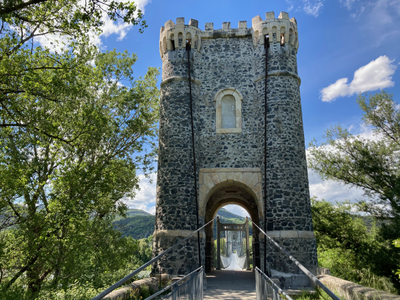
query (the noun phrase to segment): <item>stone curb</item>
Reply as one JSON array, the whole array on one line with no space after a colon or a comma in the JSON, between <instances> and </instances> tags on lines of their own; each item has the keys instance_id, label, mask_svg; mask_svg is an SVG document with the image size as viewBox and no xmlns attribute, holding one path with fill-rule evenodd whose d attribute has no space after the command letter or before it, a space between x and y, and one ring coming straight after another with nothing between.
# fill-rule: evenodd
<instances>
[{"instance_id":1,"label":"stone curb","mask_svg":"<svg viewBox=\"0 0 400 300\"><path fill-rule=\"evenodd\" d=\"M332 276L328 275L320 275L316 277L325 285L335 293L339 293L339 296L343 297L347 300L400 300L400 296L377 290L372 288L359 285L355 283Z\"/></svg>"},{"instance_id":2,"label":"stone curb","mask_svg":"<svg viewBox=\"0 0 400 300\"><path fill-rule=\"evenodd\" d=\"M150 277L132 282L132 283L112 292L103 298L105 300L124 300L129 298L133 294L138 294L140 286L146 286L156 291L158 287L158 279L154 277Z\"/></svg>"}]
</instances>

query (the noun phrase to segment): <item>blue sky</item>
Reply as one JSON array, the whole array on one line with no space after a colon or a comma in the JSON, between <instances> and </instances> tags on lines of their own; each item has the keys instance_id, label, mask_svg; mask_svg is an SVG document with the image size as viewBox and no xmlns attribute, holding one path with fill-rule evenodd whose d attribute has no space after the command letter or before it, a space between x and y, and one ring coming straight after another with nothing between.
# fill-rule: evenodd
<instances>
[{"instance_id":1,"label":"blue sky","mask_svg":"<svg viewBox=\"0 0 400 300\"><path fill-rule=\"evenodd\" d=\"M358 92L374 92L384 89L394 94L394 99L399 103L400 93L399 87L400 83L400 30L396 21L400 19L400 0L322 0L238 1L234 0L226 1L215 0L191 1L140 0L136 2L144 12L144 17L148 25L143 34L138 33L138 28L107 22L102 36L94 41L105 50L111 50L115 48L120 51L126 50L137 54L138 60L134 68L136 76L143 76L148 66L161 67L158 44L160 27L169 19L174 21L178 17L185 17L186 25L191 18L199 20L199 28L203 30L206 22L213 22L215 30L222 28L222 22L231 22L231 28L238 28L238 21L246 20L249 28L253 17L260 15L263 20L266 12L274 11L276 18L282 10L297 19L299 34L298 69L302 81L301 90L305 140L307 145L314 137L319 142L323 141L324 130L339 123L354 134L371 135L370 129L361 126L361 112L355 101ZM309 172L311 194L330 201L361 198L362 194L359 190L351 189L333 182L323 182L317 175ZM135 199L128 201L130 206L154 212L155 198L155 182L151 183L144 179ZM238 208L233 211L243 214Z\"/></svg>"}]
</instances>

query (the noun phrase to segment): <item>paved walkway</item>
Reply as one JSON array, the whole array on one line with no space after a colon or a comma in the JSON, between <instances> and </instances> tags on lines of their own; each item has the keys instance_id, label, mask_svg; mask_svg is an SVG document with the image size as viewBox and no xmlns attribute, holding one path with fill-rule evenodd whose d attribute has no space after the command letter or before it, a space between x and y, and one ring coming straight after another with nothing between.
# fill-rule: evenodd
<instances>
[{"instance_id":1,"label":"paved walkway","mask_svg":"<svg viewBox=\"0 0 400 300\"><path fill-rule=\"evenodd\" d=\"M249 299L256 300L255 281L255 275L253 271L245 271L217 270L219 271L214 271L207 274L207 288L204 292L204 299Z\"/></svg>"},{"instance_id":2,"label":"paved walkway","mask_svg":"<svg viewBox=\"0 0 400 300\"><path fill-rule=\"evenodd\" d=\"M241 270L239 271L243 270L238 264L238 260L237 253L231 253L230 259L230 263L228 267L223 270Z\"/></svg>"}]
</instances>

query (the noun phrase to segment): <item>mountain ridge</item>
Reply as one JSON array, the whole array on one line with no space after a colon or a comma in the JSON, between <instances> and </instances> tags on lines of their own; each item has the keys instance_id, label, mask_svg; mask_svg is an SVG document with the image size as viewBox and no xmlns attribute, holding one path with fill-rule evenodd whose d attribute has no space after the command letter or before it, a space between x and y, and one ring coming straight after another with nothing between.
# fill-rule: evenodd
<instances>
[{"instance_id":1,"label":"mountain ridge","mask_svg":"<svg viewBox=\"0 0 400 300\"><path fill-rule=\"evenodd\" d=\"M154 233L155 216L149 213L139 209L128 209L126 219L119 215L116 216L113 222L114 228L122 232L122 236L130 236L136 239L146 238ZM225 223L241 223L245 222L246 218L230 212L222 207L217 213L217 216L220 216L220 220ZM216 229L216 223L214 223L214 232Z\"/></svg>"}]
</instances>

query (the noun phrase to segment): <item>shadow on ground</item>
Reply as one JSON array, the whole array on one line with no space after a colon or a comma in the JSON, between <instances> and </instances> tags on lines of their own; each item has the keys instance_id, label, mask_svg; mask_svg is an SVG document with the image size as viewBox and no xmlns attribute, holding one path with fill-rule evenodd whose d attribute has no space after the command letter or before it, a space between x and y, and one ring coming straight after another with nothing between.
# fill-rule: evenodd
<instances>
[{"instance_id":1,"label":"shadow on ground","mask_svg":"<svg viewBox=\"0 0 400 300\"><path fill-rule=\"evenodd\" d=\"M256 299L255 282L255 275L253 271L241 271L221 270L217 270L219 271L214 271L207 274L207 288L204 292L204 299Z\"/></svg>"}]
</instances>

